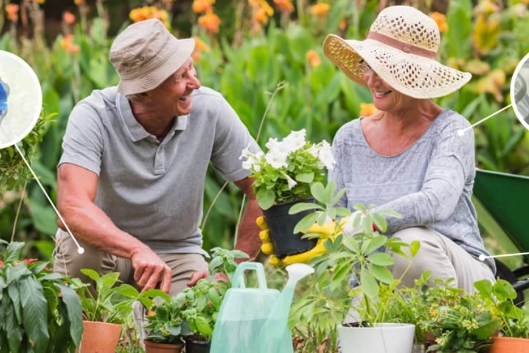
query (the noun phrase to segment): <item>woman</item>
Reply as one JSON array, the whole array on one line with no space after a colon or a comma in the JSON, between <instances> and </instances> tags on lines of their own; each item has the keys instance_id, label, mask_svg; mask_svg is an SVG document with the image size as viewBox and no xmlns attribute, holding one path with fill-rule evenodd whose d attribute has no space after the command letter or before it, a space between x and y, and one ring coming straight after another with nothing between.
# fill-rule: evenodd
<instances>
[{"instance_id":1,"label":"woman","mask_svg":"<svg viewBox=\"0 0 529 353\"><path fill-rule=\"evenodd\" d=\"M426 270L432 271L431 279L454 279L453 285L474 292L473 282L482 279L494 280L495 267L492 259L483 262L478 259L481 254L488 255L479 233L475 210L471 202L471 197L475 170L473 134L465 117L435 104L431 99L453 93L470 80L471 75L445 66L435 60L440 41L440 34L435 21L416 9L408 6L393 6L382 10L372 25L365 41L345 40L330 34L323 43L324 54L355 82L369 88L378 112L369 117L361 117L342 126L333 140L333 154L337 162L329 178L348 191L339 204L352 210L355 203L374 204L379 208L391 209L402 215L402 219L388 218L388 235L396 236L407 242L420 240L421 248L401 283L405 286L413 286L415 280ZM395 254L393 272L397 278L405 271L409 261Z\"/></svg>"}]
</instances>

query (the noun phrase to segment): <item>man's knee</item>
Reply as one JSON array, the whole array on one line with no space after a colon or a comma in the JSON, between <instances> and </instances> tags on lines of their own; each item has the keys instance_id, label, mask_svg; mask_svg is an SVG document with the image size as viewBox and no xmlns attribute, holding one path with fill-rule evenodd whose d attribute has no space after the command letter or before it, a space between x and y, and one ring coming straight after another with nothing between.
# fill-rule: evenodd
<instances>
[{"instance_id":1,"label":"man's knee","mask_svg":"<svg viewBox=\"0 0 529 353\"><path fill-rule=\"evenodd\" d=\"M94 247L84 243L79 242L79 244L84 250L83 254L79 254L77 245L69 234L59 231L56 241L56 249L53 266L53 271L75 278L79 278L86 283L90 282L89 278L82 273L81 270L87 268L91 269L101 274L112 272L116 267L116 258Z\"/></svg>"}]
</instances>

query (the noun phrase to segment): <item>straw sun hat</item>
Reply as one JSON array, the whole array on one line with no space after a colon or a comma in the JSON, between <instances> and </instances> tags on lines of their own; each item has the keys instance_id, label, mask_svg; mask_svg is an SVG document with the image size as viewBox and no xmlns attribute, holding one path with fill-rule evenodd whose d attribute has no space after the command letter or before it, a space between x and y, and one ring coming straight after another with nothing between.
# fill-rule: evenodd
<instances>
[{"instance_id":1,"label":"straw sun hat","mask_svg":"<svg viewBox=\"0 0 529 353\"><path fill-rule=\"evenodd\" d=\"M366 85L359 62L363 59L381 79L398 92L419 99L426 99L440 97L456 91L471 79L471 74L453 69L441 64L435 59L440 43L440 35L438 27L435 21L415 8L407 6L391 6L381 11L370 28L369 36L364 41L350 40L345 40L333 34L328 35L324 41L323 46L324 54L350 78L361 85Z\"/></svg>"}]
</instances>

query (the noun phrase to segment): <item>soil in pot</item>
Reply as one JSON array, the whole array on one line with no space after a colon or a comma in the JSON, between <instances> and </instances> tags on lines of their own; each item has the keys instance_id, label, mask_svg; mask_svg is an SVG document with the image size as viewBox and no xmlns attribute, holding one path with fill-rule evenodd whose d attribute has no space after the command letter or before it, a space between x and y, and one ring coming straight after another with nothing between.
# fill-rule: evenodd
<instances>
[{"instance_id":1,"label":"soil in pot","mask_svg":"<svg viewBox=\"0 0 529 353\"><path fill-rule=\"evenodd\" d=\"M210 342L196 337L194 336L187 336L189 337L185 337L185 353L209 353L210 351Z\"/></svg>"},{"instance_id":2,"label":"soil in pot","mask_svg":"<svg viewBox=\"0 0 529 353\"><path fill-rule=\"evenodd\" d=\"M184 346L182 342L182 344L176 344L158 343L146 340L144 340L145 350L146 353L181 353Z\"/></svg>"},{"instance_id":3,"label":"soil in pot","mask_svg":"<svg viewBox=\"0 0 529 353\"><path fill-rule=\"evenodd\" d=\"M118 324L107 323L103 322L83 321L83 335L81 340L79 349L76 353L115 353L118 345L119 339L121 334L122 326Z\"/></svg>"},{"instance_id":4,"label":"soil in pot","mask_svg":"<svg viewBox=\"0 0 529 353\"><path fill-rule=\"evenodd\" d=\"M266 220L269 230L271 240L274 247L274 251L277 257L281 258L286 256L305 252L313 248L317 244L317 239L302 239L303 233L298 233L294 234L295 227L302 218L313 211L309 210L291 215L288 213L291 207L297 203L304 202L314 202L314 198L305 200L279 204L271 206L268 210L263 210L263 214Z\"/></svg>"}]
</instances>

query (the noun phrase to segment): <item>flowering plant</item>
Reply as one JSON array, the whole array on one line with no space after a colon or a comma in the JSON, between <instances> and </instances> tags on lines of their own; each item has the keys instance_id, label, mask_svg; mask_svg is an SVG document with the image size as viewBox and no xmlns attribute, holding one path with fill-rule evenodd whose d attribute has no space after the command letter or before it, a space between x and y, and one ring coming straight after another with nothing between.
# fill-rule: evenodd
<instances>
[{"instance_id":1,"label":"flowering plant","mask_svg":"<svg viewBox=\"0 0 529 353\"><path fill-rule=\"evenodd\" d=\"M500 326L499 330L504 337L512 337L529 339L529 312L517 306L514 301L517 296L517 292L510 283L504 280L499 279L493 284L487 280L483 280L473 283L481 298L489 310L500 322Z\"/></svg>"},{"instance_id":2,"label":"flowering plant","mask_svg":"<svg viewBox=\"0 0 529 353\"><path fill-rule=\"evenodd\" d=\"M259 205L264 211L269 208L275 203L285 203L305 199L311 197L310 186L317 182L323 182L325 178L325 169L331 170L334 165L330 144L324 140L316 145L305 140L306 131L303 129L299 131L294 131L281 141L271 137L265 146L269 149L267 153L260 151L254 154L246 148L242 152L241 159L245 159L243 163L243 168L250 170L255 181L253 185L255 194Z\"/></svg>"},{"instance_id":3,"label":"flowering plant","mask_svg":"<svg viewBox=\"0 0 529 353\"><path fill-rule=\"evenodd\" d=\"M419 308L418 312L421 312L416 323L420 331L432 333L435 338L435 343L429 347L428 352L449 353L456 352L460 353L477 352L482 348L490 344L490 337L496 333L500 327L500 319L490 311L480 294L476 293L471 294L465 293L463 289L453 287L451 280L447 281L436 280L435 286L417 285L415 299L407 302L407 306L413 309Z\"/></svg>"}]
</instances>

